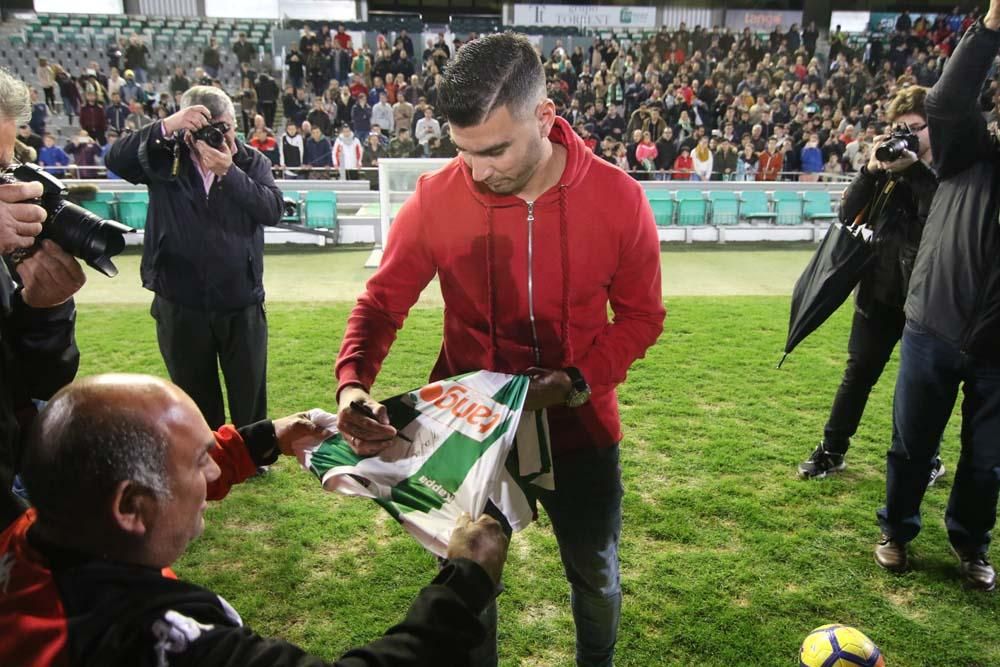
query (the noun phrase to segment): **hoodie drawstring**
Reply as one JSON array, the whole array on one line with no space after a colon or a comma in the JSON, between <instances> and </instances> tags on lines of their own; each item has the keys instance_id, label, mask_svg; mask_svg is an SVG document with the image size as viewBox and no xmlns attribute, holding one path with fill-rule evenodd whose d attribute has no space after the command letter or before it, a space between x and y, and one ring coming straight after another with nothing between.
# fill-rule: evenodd
<instances>
[{"instance_id":1,"label":"hoodie drawstring","mask_svg":"<svg viewBox=\"0 0 1000 667\"><path fill-rule=\"evenodd\" d=\"M486 249L487 295L489 341L488 360L487 370L498 371L496 367L497 335L496 330L496 290L494 270L495 265L493 223L493 207L486 204L487 224Z\"/></svg>"}]
</instances>

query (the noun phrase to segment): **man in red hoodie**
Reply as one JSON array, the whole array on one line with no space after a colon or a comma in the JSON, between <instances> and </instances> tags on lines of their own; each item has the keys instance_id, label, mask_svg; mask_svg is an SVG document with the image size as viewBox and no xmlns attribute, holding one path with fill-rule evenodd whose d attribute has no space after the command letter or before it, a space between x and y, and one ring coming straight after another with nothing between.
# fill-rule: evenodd
<instances>
[{"instance_id":1,"label":"man in red hoodie","mask_svg":"<svg viewBox=\"0 0 1000 667\"><path fill-rule=\"evenodd\" d=\"M551 520L572 592L572 606L577 628L577 662L581 665L612 665L621 601L617 547L621 526L621 488L618 445L622 436L615 390L630 366L658 339L665 314L661 293L659 244L652 212L640 186L626 174L595 157L547 98L543 68L527 39L508 33L491 35L464 45L440 84L439 101L460 156L439 171L422 176L392 225L381 266L352 311L336 365L340 430L359 454L376 453L394 433L385 410L368 393L411 306L436 274L445 300L444 338L431 380L480 369L532 376L525 409L546 411L553 449L556 490L538 495ZM496 642L486 642L472 664L496 663ZM376 419L366 418L349 404L361 400L375 413ZM615 315L611 323L606 316L609 303Z\"/></svg>"}]
</instances>

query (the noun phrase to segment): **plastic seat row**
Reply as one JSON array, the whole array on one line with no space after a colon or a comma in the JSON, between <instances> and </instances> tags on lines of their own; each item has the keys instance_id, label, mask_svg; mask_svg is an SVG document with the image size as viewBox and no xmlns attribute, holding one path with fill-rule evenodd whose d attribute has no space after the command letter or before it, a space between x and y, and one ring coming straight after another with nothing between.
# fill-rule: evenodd
<instances>
[{"instance_id":1,"label":"plastic seat row","mask_svg":"<svg viewBox=\"0 0 1000 667\"><path fill-rule=\"evenodd\" d=\"M825 191L808 191L803 193L790 191L774 191L769 199L766 192L759 190L749 190L739 193L731 191L710 191L682 190L676 191L648 189L647 193L657 226L680 225L694 226L701 225L733 225L743 223L765 222L783 225L796 225L834 220L838 215L833 211L830 193Z\"/></svg>"}]
</instances>

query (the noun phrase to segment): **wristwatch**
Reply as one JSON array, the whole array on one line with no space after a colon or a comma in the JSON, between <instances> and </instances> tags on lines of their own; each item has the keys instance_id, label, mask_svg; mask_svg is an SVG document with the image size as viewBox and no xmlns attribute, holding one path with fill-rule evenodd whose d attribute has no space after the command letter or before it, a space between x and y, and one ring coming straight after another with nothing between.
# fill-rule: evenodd
<instances>
[{"instance_id":1,"label":"wristwatch","mask_svg":"<svg viewBox=\"0 0 1000 667\"><path fill-rule=\"evenodd\" d=\"M566 398L565 403L566 407L575 408L580 407L588 402L591 396L591 389L579 369L572 367L567 367L563 369L571 379L571 388Z\"/></svg>"}]
</instances>

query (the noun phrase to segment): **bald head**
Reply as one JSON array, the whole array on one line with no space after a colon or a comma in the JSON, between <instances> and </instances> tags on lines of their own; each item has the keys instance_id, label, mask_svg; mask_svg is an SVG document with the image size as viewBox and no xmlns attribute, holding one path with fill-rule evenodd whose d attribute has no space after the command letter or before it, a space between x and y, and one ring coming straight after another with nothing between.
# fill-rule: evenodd
<instances>
[{"instance_id":1,"label":"bald head","mask_svg":"<svg viewBox=\"0 0 1000 667\"><path fill-rule=\"evenodd\" d=\"M41 520L73 520L80 515L93 516L99 505L107 500L122 481L131 481L158 497L169 497L170 487L167 477L167 459L170 424L200 418L200 414L189 397L173 384L151 376L116 374L96 376L72 383L59 391L40 413L29 433L24 456L22 477Z\"/></svg>"}]
</instances>

